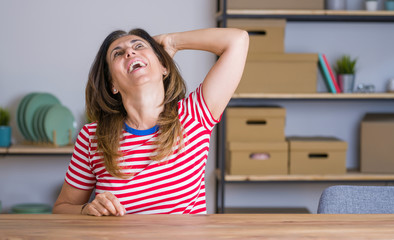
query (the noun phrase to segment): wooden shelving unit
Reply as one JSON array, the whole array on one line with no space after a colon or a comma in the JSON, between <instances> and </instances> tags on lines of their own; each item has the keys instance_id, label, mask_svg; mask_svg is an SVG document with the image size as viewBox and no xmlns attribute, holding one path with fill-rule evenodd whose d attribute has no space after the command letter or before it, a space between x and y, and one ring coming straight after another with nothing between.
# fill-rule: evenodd
<instances>
[{"instance_id":1,"label":"wooden shelving unit","mask_svg":"<svg viewBox=\"0 0 394 240\"><path fill-rule=\"evenodd\" d=\"M274 182L281 183L314 182L363 182L368 183L372 182L387 183L394 183L394 174L368 174L355 171L349 171L345 174L341 175L258 175L229 175L225 173L225 157L226 159L225 140L226 117L224 113L221 121L218 126L218 158L216 174L217 180L217 212L222 213L227 212L224 201L225 184L261 184ZM228 106L231 107L243 107L258 106L267 101L274 100L289 100L312 101L324 100L325 101L375 101L379 102L384 101L394 101L394 93L348 93L344 94L320 93L296 94L278 93L265 93L253 94L250 93L246 94L234 94Z\"/></svg>"},{"instance_id":2,"label":"wooden shelving unit","mask_svg":"<svg viewBox=\"0 0 394 240\"><path fill-rule=\"evenodd\" d=\"M354 171L349 171L345 174L341 175L268 175L264 176L242 175L229 175L225 173L226 146L226 117L224 113L221 121L218 125L217 170L216 169L217 184L216 207L218 213L224 213L228 211L225 205L225 189L226 184L247 184L262 183L260 184L275 182L290 184L294 182L369 182L394 183L394 174L367 174ZM394 23L394 11L344 11L322 10L275 10L253 9L227 9L227 0L218 0L218 9L216 17L218 27L227 27L227 19L251 19L275 18L285 19L289 22L335 22L339 23L350 22L362 22L366 24L374 22ZM329 102L334 101L345 102L349 101L366 102L378 102L394 101L394 93L343 93L339 94L325 93L311 93L301 94L279 93L260 93L250 94L234 94L228 106L231 107L250 107L263 105L267 102L271 103L277 101L298 100L301 102Z\"/></svg>"}]
</instances>

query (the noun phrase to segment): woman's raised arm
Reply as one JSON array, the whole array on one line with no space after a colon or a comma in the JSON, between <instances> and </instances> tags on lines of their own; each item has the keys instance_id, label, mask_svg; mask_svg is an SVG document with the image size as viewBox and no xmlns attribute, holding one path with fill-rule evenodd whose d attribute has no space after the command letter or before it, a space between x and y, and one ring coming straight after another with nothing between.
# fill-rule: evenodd
<instances>
[{"instance_id":1,"label":"woman's raised arm","mask_svg":"<svg viewBox=\"0 0 394 240\"><path fill-rule=\"evenodd\" d=\"M247 55L249 43L248 33L244 30L229 28L210 28L176 33L166 34L155 36L155 40L162 45L172 57L177 51L186 49L210 51L220 57L210 70L203 82L203 92L204 98L214 118L218 119L227 105L237 87L243 72Z\"/></svg>"}]
</instances>

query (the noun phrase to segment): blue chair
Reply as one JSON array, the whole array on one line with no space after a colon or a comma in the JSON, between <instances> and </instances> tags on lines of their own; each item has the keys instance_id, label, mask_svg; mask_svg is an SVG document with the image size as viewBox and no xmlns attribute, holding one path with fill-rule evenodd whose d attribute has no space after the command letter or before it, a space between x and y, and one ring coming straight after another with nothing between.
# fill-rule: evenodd
<instances>
[{"instance_id":1,"label":"blue chair","mask_svg":"<svg viewBox=\"0 0 394 240\"><path fill-rule=\"evenodd\" d=\"M317 213L326 214L394 214L394 186L331 186L324 190L320 198Z\"/></svg>"}]
</instances>

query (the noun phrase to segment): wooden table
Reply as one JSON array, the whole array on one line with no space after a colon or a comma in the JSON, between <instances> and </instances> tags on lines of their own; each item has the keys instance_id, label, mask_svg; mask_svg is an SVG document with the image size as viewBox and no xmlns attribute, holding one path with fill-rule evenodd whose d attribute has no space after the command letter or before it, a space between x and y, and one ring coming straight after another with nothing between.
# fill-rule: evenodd
<instances>
[{"instance_id":1,"label":"wooden table","mask_svg":"<svg viewBox=\"0 0 394 240\"><path fill-rule=\"evenodd\" d=\"M24 215L0 214L0 239L147 239L151 240L160 239L178 240L191 239L324 239L394 239L394 215L340 215L306 214L220 214L210 215L129 215L122 217L96 217L76 215Z\"/></svg>"}]
</instances>

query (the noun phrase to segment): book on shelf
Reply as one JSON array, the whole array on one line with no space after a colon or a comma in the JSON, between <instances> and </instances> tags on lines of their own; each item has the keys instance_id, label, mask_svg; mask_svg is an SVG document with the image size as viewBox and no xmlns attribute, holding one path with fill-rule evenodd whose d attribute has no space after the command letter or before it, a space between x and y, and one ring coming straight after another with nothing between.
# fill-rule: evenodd
<instances>
[{"instance_id":1,"label":"book on shelf","mask_svg":"<svg viewBox=\"0 0 394 240\"><path fill-rule=\"evenodd\" d=\"M318 55L319 61L318 60L320 68L320 69L322 73L323 77L328 88L329 92L333 93L337 93L337 92L328 69L326 64L325 63L323 56L324 55L319 53Z\"/></svg>"},{"instance_id":2,"label":"book on shelf","mask_svg":"<svg viewBox=\"0 0 394 240\"><path fill-rule=\"evenodd\" d=\"M338 82L330 65L327 59L325 54L322 54L322 56L324 60L326 66L330 75L331 79L331 81L332 81L337 93L341 93L341 91L339 87Z\"/></svg>"}]
</instances>

